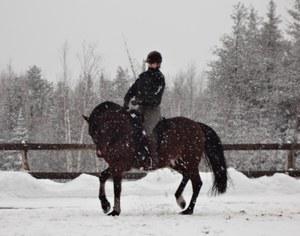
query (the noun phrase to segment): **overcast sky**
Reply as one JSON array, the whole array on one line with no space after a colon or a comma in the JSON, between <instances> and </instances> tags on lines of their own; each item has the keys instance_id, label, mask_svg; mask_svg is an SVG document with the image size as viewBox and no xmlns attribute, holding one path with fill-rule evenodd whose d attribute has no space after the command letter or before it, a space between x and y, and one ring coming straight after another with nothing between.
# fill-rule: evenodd
<instances>
[{"instance_id":1,"label":"overcast sky","mask_svg":"<svg viewBox=\"0 0 300 236\"><path fill-rule=\"evenodd\" d=\"M184 0L180 1L170 0L106 0L0 0L0 70L3 70L10 61L17 72L22 72L27 70L29 66L35 64L41 67L46 78L53 81L57 80L60 71L59 56L59 51L65 41L68 41L70 49L70 65L74 78L78 72L78 61L76 56L83 41L96 42L102 57L102 66L108 75L114 76L117 66L130 67L124 48L122 33L126 36L131 54L136 60L141 61L149 51L155 49L161 51L164 61L162 71L168 75L172 75L189 64L194 63L200 71L204 68L211 57L214 46L218 44L220 37L225 33L229 32L232 25L230 17L232 6L238 2L237 0ZM283 17L284 25L288 19L286 11L292 6L293 0L276 0L278 13ZM242 0L247 6L251 4L264 16L267 6L269 0Z\"/></svg>"}]
</instances>

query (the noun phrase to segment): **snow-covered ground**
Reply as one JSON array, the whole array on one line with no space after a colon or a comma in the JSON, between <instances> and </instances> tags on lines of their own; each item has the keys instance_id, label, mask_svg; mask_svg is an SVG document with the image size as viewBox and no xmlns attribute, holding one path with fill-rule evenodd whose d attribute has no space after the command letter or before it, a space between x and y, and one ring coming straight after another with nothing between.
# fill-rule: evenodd
<instances>
[{"instance_id":1,"label":"snow-covered ground","mask_svg":"<svg viewBox=\"0 0 300 236\"><path fill-rule=\"evenodd\" d=\"M178 215L179 209L175 202L174 193L181 179L180 175L167 169L150 173L144 178L138 181L124 181L122 196L122 214L118 217L110 217L103 214L97 197L99 185L97 177L83 175L76 179L67 183L58 183L48 180L38 180L25 173L17 172L0 172L0 235L128 235L181 235L185 236L196 235L240 235L245 236L252 235L300 235L300 181L282 174L277 174L272 177L263 177L256 179L249 179L233 169L228 169L231 179L228 191L224 196L212 197L208 195L211 185L211 175L207 173L201 173L203 184L194 215L190 216ZM112 204L112 182L107 183L107 192ZM189 185L184 193L185 199L189 200L192 189Z\"/></svg>"}]
</instances>

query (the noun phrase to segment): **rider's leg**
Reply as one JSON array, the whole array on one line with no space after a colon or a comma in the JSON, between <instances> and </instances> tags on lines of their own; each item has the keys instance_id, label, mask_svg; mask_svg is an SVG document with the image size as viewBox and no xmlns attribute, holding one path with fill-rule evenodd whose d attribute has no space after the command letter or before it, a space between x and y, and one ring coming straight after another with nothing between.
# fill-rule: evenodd
<instances>
[{"instance_id":1,"label":"rider's leg","mask_svg":"<svg viewBox=\"0 0 300 236\"><path fill-rule=\"evenodd\" d=\"M158 161L157 146L158 148L156 135L153 131L158 122L160 121L161 117L160 107L156 107L143 107L142 110L144 116L144 120L143 124L148 138L148 148L150 151L152 159L148 159L153 163L150 163L150 168L157 165L159 160Z\"/></svg>"},{"instance_id":2,"label":"rider's leg","mask_svg":"<svg viewBox=\"0 0 300 236\"><path fill-rule=\"evenodd\" d=\"M144 120L143 124L146 131L147 135L150 135L153 131L153 130L159 121L160 121L161 117L161 113L160 106L155 107L151 107L144 106L141 110L143 114Z\"/></svg>"}]
</instances>

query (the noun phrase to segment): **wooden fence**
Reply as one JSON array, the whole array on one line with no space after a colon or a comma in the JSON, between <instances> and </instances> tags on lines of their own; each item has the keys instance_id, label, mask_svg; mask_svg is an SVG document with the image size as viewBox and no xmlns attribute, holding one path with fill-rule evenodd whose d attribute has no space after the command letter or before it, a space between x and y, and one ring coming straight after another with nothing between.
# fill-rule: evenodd
<instances>
[{"instance_id":1,"label":"wooden fence","mask_svg":"<svg viewBox=\"0 0 300 236\"><path fill-rule=\"evenodd\" d=\"M36 172L30 171L30 167L28 161L28 151L35 151L52 150L56 151L67 150L95 150L95 144L56 144L34 143L0 143L0 151L11 150L20 151L23 153L22 158L22 168L27 171L33 176L37 178L62 179L71 179L75 178L83 172ZM279 150L288 151L286 169L284 170L268 171L270 170L258 171L241 171L245 174L250 177L257 177L265 175L271 175L275 173L285 173L295 177L300 177L300 170L295 170L295 151L300 150L300 144L279 144L272 143L268 144L224 144L223 146L225 151L254 151L271 150L275 151ZM141 178L147 174L143 172L127 172L124 177L128 179L132 179ZM84 173L92 175L99 176L99 173L85 172Z\"/></svg>"}]
</instances>

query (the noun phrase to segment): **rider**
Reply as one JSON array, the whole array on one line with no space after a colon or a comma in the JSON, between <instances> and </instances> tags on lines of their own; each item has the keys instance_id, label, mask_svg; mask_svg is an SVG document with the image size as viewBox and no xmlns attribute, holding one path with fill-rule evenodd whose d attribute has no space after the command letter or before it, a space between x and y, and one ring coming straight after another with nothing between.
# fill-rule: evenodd
<instances>
[{"instance_id":1,"label":"rider","mask_svg":"<svg viewBox=\"0 0 300 236\"><path fill-rule=\"evenodd\" d=\"M157 149L158 148L156 135L153 130L161 118L160 105L165 86L165 82L164 75L161 73L160 68L162 61L162 57L160 53L156 51L153 51L148 54L146 61L148 65L148 70L140 74L138 78L135 82L130 88L126 94L124 98L124 106L127 110L129 107L129 102L134 105L138 105L138 110L143 116L143 125L147 135L150 151L151 156L150 158L149 153L145 147L138 147L142 162L146 168L152 167L151 161L158 162Z\"/></svg>"}]
</instances>

